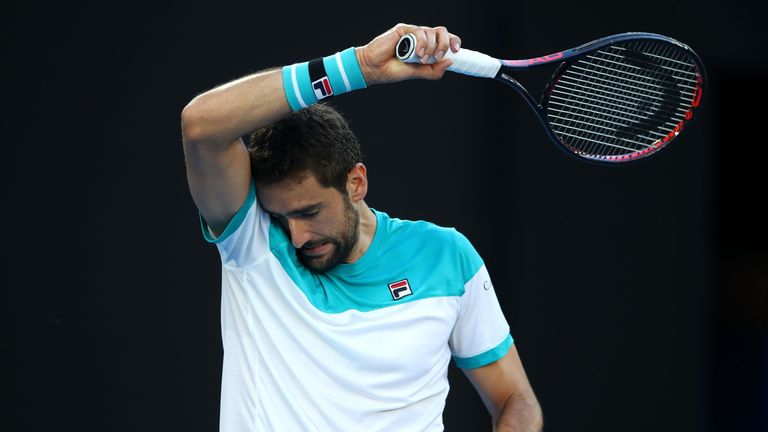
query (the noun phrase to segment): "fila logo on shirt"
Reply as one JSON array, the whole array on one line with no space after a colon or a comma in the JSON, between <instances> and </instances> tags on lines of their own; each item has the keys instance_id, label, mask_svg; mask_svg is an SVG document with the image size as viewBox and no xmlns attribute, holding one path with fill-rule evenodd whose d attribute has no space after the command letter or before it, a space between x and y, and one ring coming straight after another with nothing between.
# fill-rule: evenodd
<instances>
[{"instance_id":1,"label":"fila logo on shirt","mask_svg":"<svg viewBox=\"0 0 768 432\"><path fill-rule=\"evenodd\" d=\"M402 280L387 284L389 288L392 296L395 301L400 299L406 296L412 295L413 293L407 279Z\"/></svg>"},{"instance_id":2,"label":"fila logo on shirt","mask_svg":"<svg viewBox=\"0 0 768 432\"><path fill-rule=\"evenodd\" d=\"M318 101L333 95L333 91L331 87L330 82L327 76L323 76L323 77L313 82L312 85L315 95Z\"/></svg>"}]
</instances>

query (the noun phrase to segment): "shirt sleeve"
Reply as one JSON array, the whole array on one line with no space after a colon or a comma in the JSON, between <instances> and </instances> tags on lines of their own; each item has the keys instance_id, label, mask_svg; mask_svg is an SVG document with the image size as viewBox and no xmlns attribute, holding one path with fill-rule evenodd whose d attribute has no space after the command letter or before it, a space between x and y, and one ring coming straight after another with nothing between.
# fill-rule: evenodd
<instances>
[{"instance_id":1,"label":"shirt sleeve","mask_svg":"<svg viewBox=\"0 0 768 432\"><path fill-rule=\"evenodd\" d=\"M458 367L468 369L481 367L496 361L505 355L513 344L513 340L509 327L497 298L487 269L470 243L462 236L459 242L461 253L470 256L464 259L463 267L465 274L472 274L464 284L464 292L460 299L460 307L459 316L449 339L449 343L453 357ZM466 264L479 262L479 268ZM473 272L465 273L473 267L477 270Z\"/></svg>"},{"instance_id":2,"label":"shirt sleeve","mask_svg":"<svg viewBox=\"0 0 768 432\"><path fill-rule=\"evenodd\" d=\"M268 252L268 231L270 220L269 216L262 210L256 198L254 182L251 182L248 194L243 204L220 235L216 237L203 217L199 215L203 237L206 241L217 246L223 264L240 267L247 265L262 258Z\"/></svg>"}]
</instances>

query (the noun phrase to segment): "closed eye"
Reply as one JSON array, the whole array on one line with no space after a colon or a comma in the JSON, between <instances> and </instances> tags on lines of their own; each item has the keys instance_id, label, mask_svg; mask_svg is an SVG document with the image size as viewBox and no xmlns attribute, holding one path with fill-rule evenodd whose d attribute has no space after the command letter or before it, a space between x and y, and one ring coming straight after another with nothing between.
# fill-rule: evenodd
<instances>
[{"instance_id":1,"label":"closed eye","mask_svg":"<svg viewBox=\"0 0 768 432\"><path fill-rule=\"evenodd\" d=\"M286 216L267 211L270 217L280 220L280 219L291 218L309 219L313 218L319 214L320 208L312 209L301 211L292 212Z\"/></svg>"}]
</instances>

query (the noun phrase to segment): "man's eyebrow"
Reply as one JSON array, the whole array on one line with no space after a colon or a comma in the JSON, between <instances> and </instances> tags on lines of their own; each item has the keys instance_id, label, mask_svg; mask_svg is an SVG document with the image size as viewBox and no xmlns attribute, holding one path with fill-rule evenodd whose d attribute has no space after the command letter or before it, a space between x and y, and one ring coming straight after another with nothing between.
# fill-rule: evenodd
<instances>
[{"instance_id":1,"label":"man's eyebrow","mask_svg":"<svg viewBox=\"0 0 768 432\"><path fill-rule=\"evenodd\" d=\"M321 202L317 202L319 203L314 203L288 212L284 215L279 215L278 213L274 212L262 207L264 211L270 214L275 215L288 217L292 217L301 215L307 213L312 212L321 208L325 205Z\"/></svg>"}]
</instances>

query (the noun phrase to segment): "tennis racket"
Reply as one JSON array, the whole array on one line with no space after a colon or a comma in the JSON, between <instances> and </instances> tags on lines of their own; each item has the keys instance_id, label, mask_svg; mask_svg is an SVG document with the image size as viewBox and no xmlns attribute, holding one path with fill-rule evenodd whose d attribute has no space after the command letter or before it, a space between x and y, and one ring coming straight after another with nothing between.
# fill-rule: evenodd
<instances>
[{"instance_id":1,"label":"tennis racket","mask_svg":"<svg viewBox=\"0 0 768 432\"><path fill-rule=\"evenodd\" d=\"M467 75L498 80L516 90L533 110L550 138L563 150L580 158L603 163L618 163L632 161L654 154L675 139L692 119L701 102L705 81L705 70L700 59L691 48L669 37L651 33L625 33L602 38L574 48L540 57L520 60L501 60L479 52L462 48L455 54L449 49L444 57L453 60L448 70ZM538 104L524 87L511 76L515 71L557 64ZM396 45L396 56L404 62L418 62L415 35L405 34ZM436 59L430 58L426 63L434 63Z\"/></svg>"}]
</instances>

